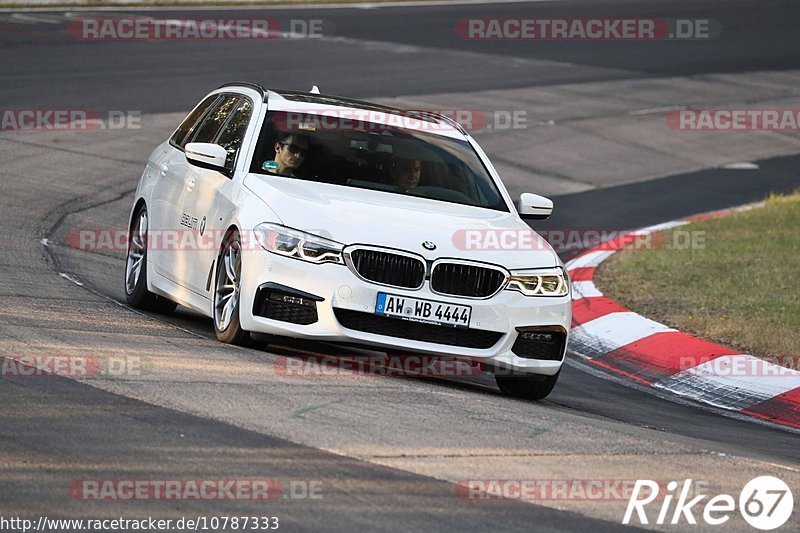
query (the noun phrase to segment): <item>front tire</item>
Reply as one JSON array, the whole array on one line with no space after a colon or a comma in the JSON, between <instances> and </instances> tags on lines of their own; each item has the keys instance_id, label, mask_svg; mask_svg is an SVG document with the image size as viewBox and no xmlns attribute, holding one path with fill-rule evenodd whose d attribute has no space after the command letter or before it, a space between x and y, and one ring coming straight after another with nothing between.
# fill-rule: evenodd
<instances>
[{"instance_id":1,"label":"front tire","mask_svg":"<svg viewBox=\"0 0 800 533\"><path fill-rule=\"evenodd\" d=\"M550 394L558 380L560 373L560 368L557 373L551 376L539 375L517 376L506 376L496 375L495 380L500 390L507 395L522 399L531 400L542 400Z\"/></svg>"},{"instance_id":2,"label":"front tire","mask_svg":"<svg viewBox=\"0 0 800 533\"><path fill-rule=\"evenodd\" d=\"M129 233L124 284L127 303L135 308L162 313L170 313L176 308L177 304L168 299L152 293L147 288L147 256L148 216L146 207L142 205L136 212L131 222Z\"/></svg>"},{"instance_id":3,"label":"front tire","mask_svg":"<svg viewBox=\"0 0 800 533\"><path fill-rule=\"evenodd\" d=\"M214 299L213 319L217 338L221 342L243 346L249 345L251 341L249 333L241 327L240 320L241 264L241 244L238 231L233 230L226 236L219 256L217 260Z\"/></svg>"}]
</instances>

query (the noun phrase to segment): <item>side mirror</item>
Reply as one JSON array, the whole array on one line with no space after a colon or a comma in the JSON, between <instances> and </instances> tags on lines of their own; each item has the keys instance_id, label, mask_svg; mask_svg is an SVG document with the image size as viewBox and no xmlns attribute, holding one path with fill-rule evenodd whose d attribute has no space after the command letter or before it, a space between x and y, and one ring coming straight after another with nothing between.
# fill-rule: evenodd
<instances>
[{"instance_id":1,"label":"side mirror","mask_svg":"<svg viewBox=\"0 0 800 533\"><path fill-rule=\"evenodd\" d=\"M524 193L520 195L518 203L518 212L520 217L524 219L542 220L547 218L552 214L553 208L553 202L548 198L536 194L528 193Z\"/></svg>"},{"instance_id":2,"label":"side mirror","mask_svg":"<svg viewBox=\"0 0 800 533\"><path fill-rule=\"evenodd\" d=\"M185 147L185 154L187 159L190 163L200 167L219 171L227 175L228 171L225 167L227 156L227 151L222 146L211 143L188 143Z\"/></svg>"}]
</instances>

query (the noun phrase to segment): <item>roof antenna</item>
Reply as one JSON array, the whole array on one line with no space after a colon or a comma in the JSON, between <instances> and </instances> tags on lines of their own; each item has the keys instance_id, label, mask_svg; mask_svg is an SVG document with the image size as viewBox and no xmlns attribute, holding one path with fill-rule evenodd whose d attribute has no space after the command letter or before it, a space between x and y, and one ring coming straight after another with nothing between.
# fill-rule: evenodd
<instances>
[{"instance_id":1,"label":"roof antenna","mask_svg":"<svg viewBox=\"0 0 800 533\"><path fill-rule=\"evenodd\" d=\"M310 91L311 94L320 94L320 92L318 86L314 85Z\"/></svg>"}]
</instances>

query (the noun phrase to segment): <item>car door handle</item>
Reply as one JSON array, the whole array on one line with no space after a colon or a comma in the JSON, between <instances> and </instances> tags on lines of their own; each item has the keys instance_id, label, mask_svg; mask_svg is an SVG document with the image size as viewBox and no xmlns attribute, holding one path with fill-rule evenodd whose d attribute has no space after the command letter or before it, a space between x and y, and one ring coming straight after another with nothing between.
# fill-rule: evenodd
<instances>
[{"instance_id":1,"label":"car door handle","mask_svg":"<svg viewBox=\"0 0 800 533\"><path fill-rule=\"evenodd\" d=\"M186 180L186 186L187 190L191 191L194 187L195 185L195 181L194 177L188 177Z\"/></svg>"},{"instance_id":2,"label":"car door handle","mask_svg":"<svg viewBox=\"0 0 800 533\"><path fill-rule=\"evenodd\" d=\"M160 172L160 176L166 176L169 166L167 164L163 164L159 166Z\"/></svg>"}]
</instances>

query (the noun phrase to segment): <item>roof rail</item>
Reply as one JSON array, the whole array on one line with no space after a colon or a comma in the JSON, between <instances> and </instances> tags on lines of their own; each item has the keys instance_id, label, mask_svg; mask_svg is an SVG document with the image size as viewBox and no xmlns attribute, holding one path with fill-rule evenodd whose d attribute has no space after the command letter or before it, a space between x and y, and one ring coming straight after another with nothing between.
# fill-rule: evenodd
<instances>
[{"instance_id":1,"label":"roof rail","mask_svg":"<svg viewBox=\"0 0 800 533\"><path fill-rule=\"evenodd\" d=\"M221 89L227 87L246 87L254 90L259 93L262 97L264 102L266 102L268 97L268 91L261 85L256 83L248 82L230 82L222 85L217 89Z\"/></svg>"}]
</instances>

